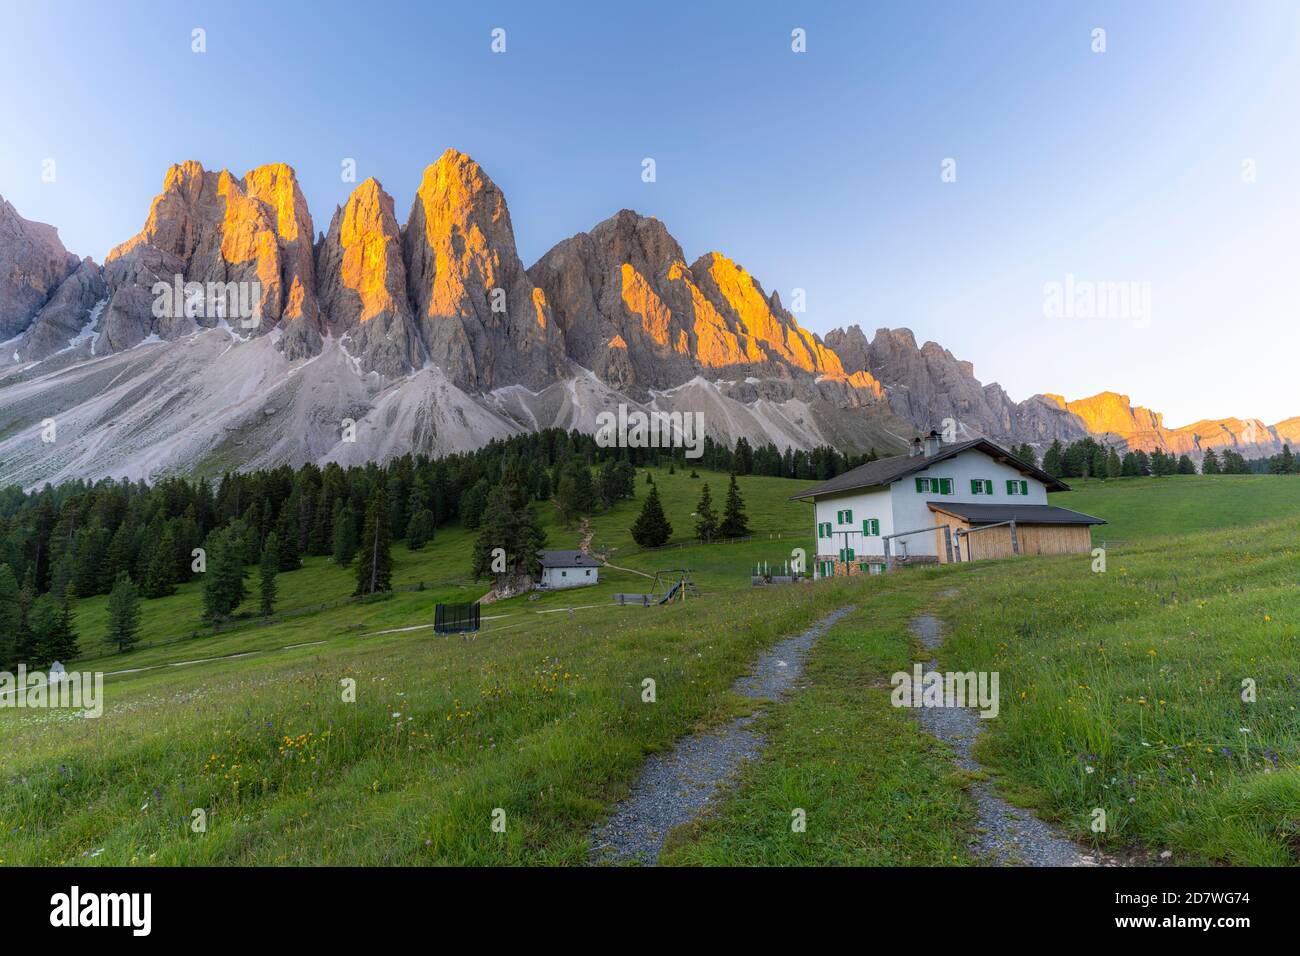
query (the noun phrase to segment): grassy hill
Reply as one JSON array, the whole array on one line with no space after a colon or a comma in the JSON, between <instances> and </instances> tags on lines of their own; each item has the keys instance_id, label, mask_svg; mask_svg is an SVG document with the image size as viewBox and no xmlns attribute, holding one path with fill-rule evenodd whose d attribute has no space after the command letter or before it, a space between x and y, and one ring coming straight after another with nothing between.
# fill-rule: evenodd
<instances>
[{"instance_id":1,"label":"grassy hill","mask_svg":"<svg viewBox=\"0 0 1300 956\"><path fill-rule=\"evenodd\" d=\"M1110 520L1096 538L1113 535L1106 574L1093 574L1090 557L1016 559L764 591L749 588L750 565L814 546L808 505L787 501L802 482L741 478L755 537L740 543L640 552L627 534L646 486L638 473L638 498L592 519L593 544L624 570L604 569L599 587L484 606L484 629L471 639L436 637L428 627L438 600L475 600L485 587L468 579L470 532L445 528L419 553L395 547L395 585L423 586L368 603L351 602L352 576L321 558L280 577L280 617L197 638L198 586L145 605L146 646L120 656L104 645L104 599L81 602L77 613L87 668L109 671L105 717L0 710L0 742L8 772L0 800L3 863L582 863L590 828L636 778L645 754L750 705L727 690L760 649L838 606L858 607L814 648L809 686L762 717L772 746L712 816L675 839L669 862L966 863L971 808L940 747L888 703L888 675L920 657L905 628L910 614L935 609L952 628L941 666L1001 671L1003 706L982 754L1005 790L1088 839L1087 812L1099 804L1114 810L1105 845L1174 846L1179 860L1293 863L1300 749L1294 705L1300 615L1295 572L1300 538L1300 480L1271 476L1178 477L1087 483L1053 501ZM691 567L704 594L699 601L649 608L610 607L610 593L644 590L655 569ZM704 481L721 501L726 475L654 474L677 541L688 542L694 505ZM580 529L562 527L544 510L551 547L576 547ZM811 807L806 841L787 835L789 806ZM640 703L640 681L656 678L658 703ZM1254 706L1238 699L1245 677L1259 688ZM488 826L496 807L511 821L503 835ZM207 833L189 827L196 807L208 811ZM342 680L356 681L356 703L342 701Z\"/></svg>"}]
</instances>

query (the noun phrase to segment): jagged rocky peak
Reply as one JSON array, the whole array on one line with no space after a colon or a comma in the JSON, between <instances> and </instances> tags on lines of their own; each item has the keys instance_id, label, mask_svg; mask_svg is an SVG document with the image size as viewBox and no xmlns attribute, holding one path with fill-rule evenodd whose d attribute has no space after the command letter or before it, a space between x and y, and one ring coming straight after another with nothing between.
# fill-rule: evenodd
<instances>
[{"instance_id":1,"label":"jagged rocky peak","mask_svg":"<svg viewBox=\"0 0 1300 956\"><path fill-rule=\"evenodd\" d=\"M333 333L347 336L347 351L358 358L363 369L394 378L422 365L423 349L408 296L406 270L402 255L401 233L395 217L393 199L374 178L369 178L355 188L344 205L336 209L328 230L319 243L316 268L320 306Z\"/></svg>"},{"instance_id":2,"label":"jagged rocky peak","mask_svg":"<svg viewBox=\"0 0 1300 956\"><path fill-rule=\"evenodd\" d=\"M562 337L543 292L534 285L519 259L505 196L475 161L451 148L426 169L402 233L409 294L428 355L458 386L479 392L514 383L538 389L560 378L567 368Z\"/></svg>"},{"instance_id":3,"label":"jagged rocky peak","mask_svg":"<svg viewBox=\"0 0 1300 956\"><path fill-rule=\"evenodd\" d=\"M316 353L321 345L312 250L312 220L292 169L284 163L258 167L239 179L228 171L208 172L195 160L170 166L141 233L110 251L106 264L110 299L103 321L103 334L110 350L130 347L152 334L166 339L220 323L213 303L207 301L198 316L155 314L152 286L157 282L172 282L179 273L185 282L247 283L246 302L260 289L256 302L261 324L251 329L244 320L251 321L255 316L226 314L227 321L243 330L263 332L280 325L285 354L292 359Z\"/></svg>"},{"instance_id":4,"label":"jagged rocky peak","mask_svg":"<svg viewBox=\"0 0 1300 956\"><path fill-rule=\"evenodd\" d=\"M10 340L26 330L32 323L38 311L47 303L61 284L80 267L80 259L65 249L54 226L24 219L8 201L0 196L0 341Z\"/></svg>"},{"instance_id":5,"label":"jagged rocky peak","mask_svg":"<svg viewBox=\"0 0 1300 956\"><path fill-rule=\"evenodd\" d=\"M848 376L836 355L814 335L800 327L775 294L768 295L751 275L731 259L714 251L687 265L681 248L660 221L625 209L594 227L554 246L528 271L545 293L565 334L569 356L610 385L642 396L650 390L679 386L697 375L743 383L749 378L786 382L779 390L789 395L793 381L802 379L805 391L822 379L841 387L878 388L868 375Z\"/></svg>"}]
</instances>

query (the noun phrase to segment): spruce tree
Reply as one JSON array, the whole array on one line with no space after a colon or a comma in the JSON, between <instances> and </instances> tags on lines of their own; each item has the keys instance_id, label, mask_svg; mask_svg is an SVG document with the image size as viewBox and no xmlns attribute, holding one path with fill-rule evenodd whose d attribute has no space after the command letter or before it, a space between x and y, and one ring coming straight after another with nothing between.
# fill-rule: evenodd
<instances>
[{"instance_id":1,"label":"spruce tree","mask_svg":"<svg viewBox=\"0 0 1300 956\"><path fill-rule=\"evenodd\" d=\"M343 567L348 565L355 555L357 547L357 535L355 514L348 499L341 499L336 506L333 522L333 559L336 565Z\"/></svg>"},{"instance_id":2,"label":"spruce tree","mask_svg":"<svg viewBox=\"0 0 1300 956\"><path fill-rule=\"evenodd\" d=\"M228 530L219 530L210 534L207 540L207 569L204 576L203 594L204 616L209 622L217 623L231 616L246 596L243 542Z\"/></svg>"},{"instance_id":3,"label":"spruce tree","mask_svg":"<svg viewBox=\"0 0 1300 956\"><path fill-rule=\"evenodd\" d=\"M296 514L288 507L284 507L278 519L275 532L278 542L278 558L280 571L290 571L298 569L302 566L298 544L299 539L298 522Z\"/></svg>"},{"instance_id":4,"label":"spruce tree","mask_svg":"<svg viewBox=\"0 0 1300 956\"><path fill-rule=\"evenodd\" d=\"M273 615L277 589L276 577L280 569L280 548L278 536L273 532L267 537L259 564L260 586L260 611L263 616Z\"/></svg>"},{"instance_id":5,"label":"spruce tree","mask_svg":"<svg viewBox=\"0 0 1300 956\"><path fill-rule=\"evenodd\" d=\"M472 554L471 574L476 578L484 578L493 573L493 551L502 548L506 557L505 574L538 574L540 567L538 552L545 544L545 536L531 507L526 489L514 476L508 474L489 494L479 532Z\"/></svg>"},{"instance_id":6,"label":"spruce tree","mask_svg":"<svg viewBox=\"0 0 1300 956\"><path fill-rule=\"evenodd\" d=\"M702 493L696 508L696 534L699 539L706 542L710 541L717 536L719 527L718 519L713 507L709 484L705 483L702 489Z\"/></svg>"},{"instance_id":7,"label":"spruce tree","mask_svg":"<svg viewBox=\"0 0 1300 956\"><path fill-rule=\"evenodd\" d=\"M731 474L722 521L719 528L719 533L722 538L737 538L750 534L744 509L744 503L739 491L735 474Z\"/></svg>"},{"instance_id":8,"label":"spruce tree","mask_svg":"<svg viewBox=\"0 0 1300 956\"><path fill-rule=\"evenodd\" d=\"M22 628L22 618L19 598L20 594L18 583L8 564L0 563L0 670L13 671L17 662L17 656L20 633Z\"/></svg>"},{"instance_id":9,"label":"spruce tree","mask_svg":"<svg viewBox=\"0 0 1300 956\"><path fill-rule=\"evenodd\" d=\"M1177 465L1177 473L1181 475L1192 475L1196 474L1196 469L1194 464L1188 455L1184 454L1179 457Z\"/></svg>"},{"instance_id":10,"label":"spruce tree","mask_svg":"<svg viewBox=\"0 0 1300 956\"><path fill-rule=\"evenodd\" d=\"M117 577L108 599L108 632L110 641L123 653L131 649L138 639L141 623L141 615L139 594L134 584L125 572L120 572Z\"/></svg>"},{"instance_id":11,"label":"spruce tree","mask_svg":"<svg viewBox=\"0 0 1300 956\"><path fill-rule=\"evenodd\" d=\"M426 507L422 507L413 513L407 524L407 547L412 550L418 550L434 538L435 531L433 513Z\"/></svg>"},{"instance_id":12,"label":"spruce tree","mask_svg":"<svg viewBox=\"0 0 1300 956\"><path fill-rule=\"evenodd\" d=\"M657 486L652 483L650 490L643 504L642 510L630 529L634 541L642 547L649 548L661 546L670 539L672 528L665 515L659 497Z\"/></svg>"},{"instance_id":13,"label":"spruce tree","mask_svg":"<svg viewBox=\"0 0 1300 956\"><path fill-rule=\"evenodd\" d=\"M1064 452L1060 440L1056 439L1044 454L1041 469L1054 477L1062 477L1064 473Z\"/></svg>"},{"instance_id":14,"label":"spruce tree","mask_svg":"<svg viewBox=\"0 0 1300 956\"><path fill-rule=\"evenodd\" d=\"M1214 449L1210 448L1204 454L1201 469L1201 473L1205 475L1216 474L1221 474L1221 468L1219 458Z\"/></svg>"},{"instance_id":15,"label":"spruce tree","mask_svg":"<svg viewBox=\"0 0 1300 956\"><path fill-rule=\"evenodd\" d=\"M378 485L374 491L367 507L362 535L359 544L356 595L370 595L391 590L392 561L390 551L391 536L387 495L383 485Z\"/></svg>"},{"instance_id":16,"label":"spruce tree","mask_svg":"<svg viewBox=\"0 0 1300 956\"><path fill-rule=\"evenodd\" d=\"M162 540L156 544L145 577L142 592L145 597L154 599L175 594L177 574L174 539L169 528L164 534Z\"/></svg>"}]
</instances>

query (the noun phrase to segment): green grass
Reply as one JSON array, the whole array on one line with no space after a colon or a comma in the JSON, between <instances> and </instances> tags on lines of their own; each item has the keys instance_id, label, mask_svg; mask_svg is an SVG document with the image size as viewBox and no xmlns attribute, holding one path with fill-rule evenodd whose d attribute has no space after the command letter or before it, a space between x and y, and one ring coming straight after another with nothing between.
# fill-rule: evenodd
<instances>
[{"instance_id":1,"label":"green grass","mask_svg":"<svg viewBox=\"0 0 1300 956\"><path fill-rule=\"evenodd\" d=\"M888 702L888 676L912 659L906 620L929 607L951 628L941 667L1000 671L1002 706L979 749L999 788L1088 841L1091 808L1105 806L1111 825L1098 843L1173 848L1176 862L1293 863L1297 859L1300 660L1300 482L1273 476L1095 482L1052 501L1112 520L1096 537L1113 536L1106 574L1093 574L1090 556L1019 559L767 590L749 588L749 566L813 548L810 508L787 498L803 484L762 478L741 479L756 537L746 542L639 553L627 532L646 489L639 472L636 499L592 520L595 544L626 570L603 569L598 587L488 604L482 632L470 639L437 637L427 628L438 600L475 600L486 588L468 579L470 532L450 527L419 553L395 547L396 584L424 582L427 589L261 621L251 616L216 636L200 629L198 586L145 605L145 646L121 656L104 645L103 599L79 603L85 669L133 672L107 677L104 718L0 710L5 787L0 788L0 861L11 864L132 863L578 864L585 861L590 830L637 779L645 755L737 711L729 686L761 649L846 602L860 605L813 648L805 689L764 712L769 748L711 815L674 835L665 863L966 864L973 815L945 752ZM350 596L352 574L315 557L280 579L280 610L309 608ZM699 601L646 609L609 606L612 592L646 590L645 572L690 566L703 593ZM689 538L693 506L706 479L720 505L727 476L655 473L677 541ZM551 547L575 547L580 533L544 509ZM657 680L658 704L640 703L640 680ZM195 807L209 812L205 835L188 828ZM1241 679L1257 681L1257 703L1240 702ZM792 809L807 811L807 832L790 832ZM343 678L357 681L356 704L340 700ZM489 827L496 807L508 814L504 835Z\"/></svg>"},{"instance_id":2,"label":"green grass","mask_svg":"<svg viewBox=\"0 0 1300 956\"><path fill-rule=\"evenodd\" d=\"M1155 478L1125 478L1104 480L1066 479L1072 491L1050 495L1050 503L1104 518L1108 524L1094 529L1094 543L1111 542L1137 543L1149 536L1213 531L1260 522L1276 516L1300 513L1300 476L1246 475L1174 476Z\"/></svg>"}]
</instances>

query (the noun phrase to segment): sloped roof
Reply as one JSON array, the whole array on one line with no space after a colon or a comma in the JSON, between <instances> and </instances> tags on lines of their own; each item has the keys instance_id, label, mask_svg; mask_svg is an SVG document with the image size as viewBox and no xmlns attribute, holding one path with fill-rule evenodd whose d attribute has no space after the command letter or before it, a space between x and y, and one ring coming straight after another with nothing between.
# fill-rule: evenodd
<instances>
[{"instance_id":1,"label":"sloped roof","mask_svg":"<svg viewBox=\"0 0 1300 956\"><path fill-rule=\"evenodd\" d=\"M577 550L543 550L538 552L542 566L546 568L562 568L599 567L599 562L583 551Z\"/></svg>"},{"instance_id":2,"label":"sloped roof","mask_svg":"<svg viewBox=\"0 0 1300 956\"><path fill-rule=\"evenodd\" d=\"M791 496L791 500L812 498L855 490L885 486L971 449L978 449L992 458L1044 483L1049 491L1070 490L1067 485L1043 471L1015 457L1012 453L985 439L980 438L963 442L943 445L935 455L905 455L875 460L850 470L821 484Z\"/></svg>"},{"instance_id":3,"label":"sloped roof","mask_svg":"<svg viewBox=\"0 0 1300 956\"><path fill-rule=\"evenodd\" d=\"M994 524L1011 520L1025 524L1073 524L1098 525L1107 523L1102 519L1064 508L1049 505L942 502L931 501L927 503L930 510L960 518L974 525Z\"/></svg>"}]
</instances>

